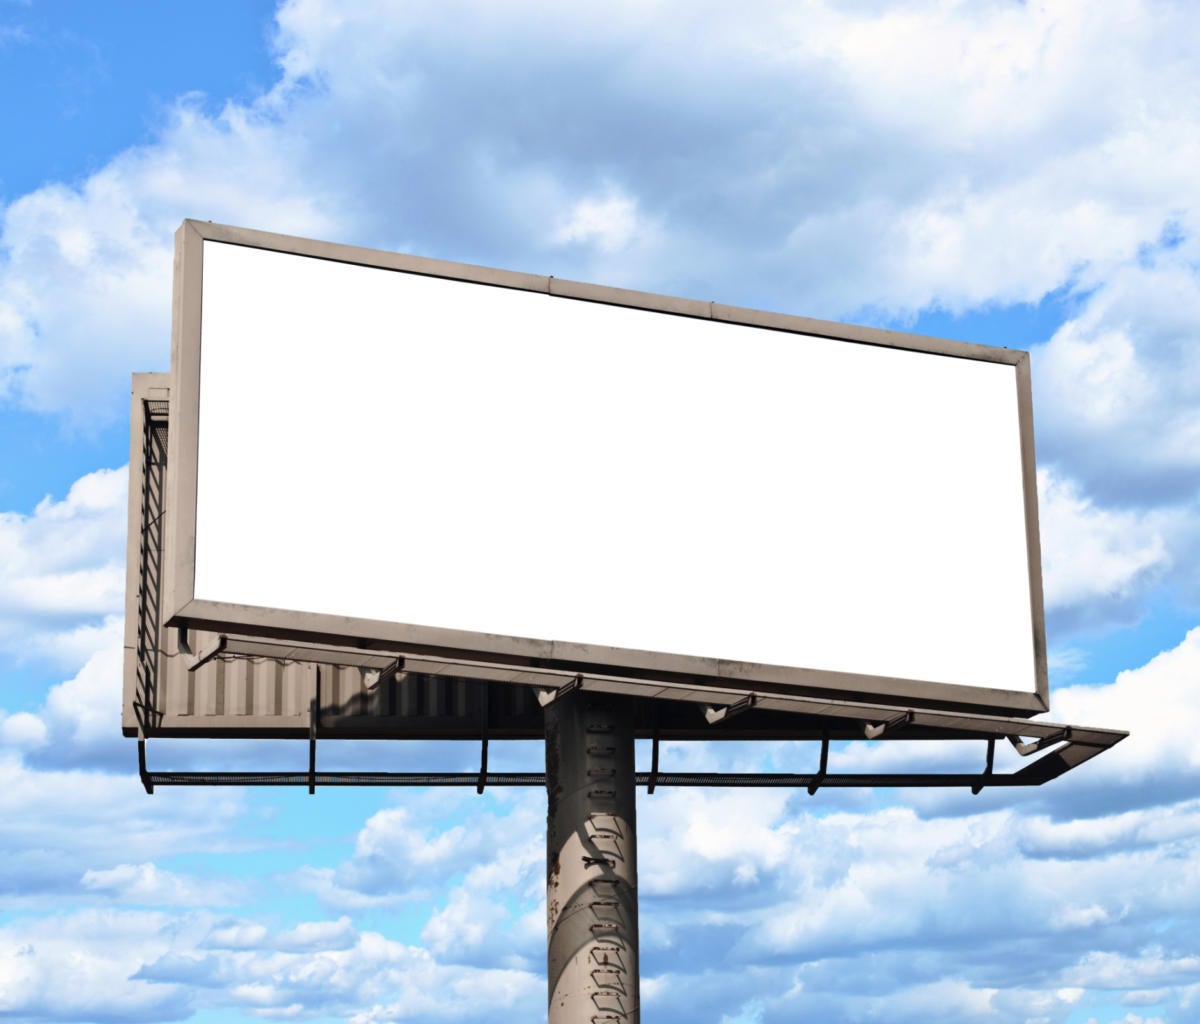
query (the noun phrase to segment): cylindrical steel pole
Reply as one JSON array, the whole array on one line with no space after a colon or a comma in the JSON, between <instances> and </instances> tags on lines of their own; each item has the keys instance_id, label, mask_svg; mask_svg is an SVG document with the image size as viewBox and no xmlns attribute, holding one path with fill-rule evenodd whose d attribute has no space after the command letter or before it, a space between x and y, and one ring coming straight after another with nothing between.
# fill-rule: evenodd
<instances>
[{"instance_id":1,"label":"cylindrical steel pole","mask_svg":"<svg viewBox=\"0 0 1200 1024\"><path fill-rule=\"evenodd\" d=\"M555 699L546 709L548 985L548 1024L637 1024L640 1020L638 949L635 787L632 707L620 697L577 690Z\"/></svg>"}]
</instances>

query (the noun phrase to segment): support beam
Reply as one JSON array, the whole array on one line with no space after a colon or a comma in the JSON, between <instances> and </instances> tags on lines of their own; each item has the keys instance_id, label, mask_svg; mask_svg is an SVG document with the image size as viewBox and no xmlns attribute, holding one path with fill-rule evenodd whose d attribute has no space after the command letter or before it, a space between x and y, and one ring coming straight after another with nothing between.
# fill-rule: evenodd
<instances>
[{"instance_id":1,"label":"support beam","mask_svg":"<svg viewBox=\"0 0 1200 1024\"><path fill-rule=\"evenodd\" d=\"M577 689L557 697L546 708L548 995L548 1024L638 1024L640 1018L637 901L635 785L632 704L624 698Z\"/></svg>"},{"instance_id":2,"label":"support beam","mask_svg":"<svg viewBox=\"0 0 1200 1024\"><path fill-rule=\"evenodd\" d=\"M828 759L830 739L828 730L824 730L822 734L822 742L818 772L807 785L807 791L810 796L814 796L827 776Z\"/></svg>"}]
</instances>

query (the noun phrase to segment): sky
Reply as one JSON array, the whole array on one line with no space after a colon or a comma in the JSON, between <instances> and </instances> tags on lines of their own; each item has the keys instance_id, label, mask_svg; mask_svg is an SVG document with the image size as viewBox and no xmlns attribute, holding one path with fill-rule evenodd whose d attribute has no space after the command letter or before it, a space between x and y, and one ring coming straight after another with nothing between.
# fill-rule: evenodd
<instances>
[{"instance_id":1,"label":"sky","mask_svg":"<svg viewBox=\"0 0 1200 1024\"><path fill-rule=\"evenodd\" d=\"M1053 719L1131 730L1122 745L1041 790L968 792L667 790L639 798L642 999L647 1020L731 1024L983 1021L1057 1024L1191 1022L1200 1014L1200 316L1200 9L1189 3L977 0L545 3L221 0L200 5L0 0L0 810L0 1019L20 1021L530 1021L544 1014L544 795L535 790L427 791L142 790L119 720L130 373L168 369L173 231L185 217L682 296L1027 349L1031 351ZM809 770L814 750L786 745L668 746L662 768ZM840 753L842 770L947 766L978 751L865 742ZM469 763L473 751L409 746L394 752L395 766ZM219 769L251 756L226 743L179 755ZM538 770L538 744L493 752L495 766Z\"/></svg>"}]
</instances>

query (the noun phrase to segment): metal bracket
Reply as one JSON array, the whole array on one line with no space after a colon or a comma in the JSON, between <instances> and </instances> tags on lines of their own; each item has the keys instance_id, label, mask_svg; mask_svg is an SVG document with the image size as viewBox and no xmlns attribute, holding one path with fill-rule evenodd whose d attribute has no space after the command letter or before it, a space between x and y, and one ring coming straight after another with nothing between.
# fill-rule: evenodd
<instances>
[{"instance_id":1,"label":"metal bracket","mask_svg":"<svg viewBox=\"0 0 1200 1024\"><path fill-rule=\"evenodd\" d=\"M910 708L893 717L882 722L875 724L864 722L864 733L867 739L877 739L886 734L911 723L913 719L914 713Z\"/></svg>"},{"instance_id":2,"label":"metal bracket","mask_svg":"<svg viewBox=\"0 0 1200 1024\"><path fill-rule=\"evenodd\" d=\"M704 712L706 720L710 725L714 725L743 713L756 705L758 698L755 693L749 693L744 697L730 705L724 706L707 706Z\"/></svg>"},{"instance_id":3,"label":"metal bracket","mask_svg":"<svg viewBox=\"0 0 1200 1024\"><path fill-rule=\"evenodd\" d=\"M380 669L377 678L367 686L368 690L374 690L380 687L385 686L395 680L404 669L405 660L403 656L398 656L385 667Z\"/></svg>"},{"instance_id":4,"label":"metal bracket","mask_svg":"<svg viewBox=\"0 0 1200 1024\"><path fill-rule=\"evenodd\" d=\"M810 796L815 795L826 777L828 764L829 742L830 742L828 729L822 732L822 743L819 768L818 773L807 786L807 791Z\"/></svg>"},{"instance_id":5,"label":"metal bracket","mask_svg":"<svg viewBox=\"0 0 1200 1024\"><path fill-rule=\"evenodd\" d=\"M651 768L647 785L647 794L653 794L657 785L659 766L659 754L660 740L658 731L656 727L652 735Z\"/></svg>"},{"instance_id":6,"label":"metal bracket","mask_svg":"<svg viewBox=\"0 0 1200 1024\"><path fill-rule=\"evenodd\" d=\"M154 790L154 786L147 769L146 756L146 739L139 737L138 742L138 755L139 775L142 783L147 794L153 794Z\"/></svg>"},{"instance_id":7,"label":"metal bracket","mask_svg":"<svg viewBox=\"0 0 1200 1024\"><path fill-rule=\"evenodd\" d=\"M1028 756L1056 743L1071 740L1071 728L1068 726L1048 735L1029 742L1023 742L1019 736L1010 735L1008 738L1013 747L1023 756Z\"/></svg>"},{"instance_id":8,"label":"metal bracket","mask_svg":"<svg viewBox=\"0 0 1200 1024\"><path fill-rule=\"evenodd\" d=\"M488 765L489 721L489 695L490 691L489 684L484 683L482 686L480 723L481 727L481 761L480 770L476 787L476 793L481 796L484 792L487 776Z\"/></svg>"},{"instance_id":9,"label":"metal bracket","mask_svg":"<svg viewBox=\"0 0 1200 1024\"><path fill-rule=\"evenodd\" d=\"M316 782L316 749L317 731L320 702L320 669L318 665L315 669L314 695L310 707L309 747L308 791L310 795L315 794Z\"/></svg>"},{"instance_id":10,"label":"metal bracket","mask_svg":"<svg viewBox=\"0 0 1200 1024\"><path fill-rule=\"evenodd\" d=\"M548 706L556 700L584 687L584 678L582 674L577 674L570 681L556 689L539 689L536 694L540 706L544 708Z\"/></svg>"},{"instance_id":11,"label":"metal bracket","mask_svg":"<svg viewBox=\"0 0 1200 1024\"><path fill-rule=\"evenodd\" d=\"M989 737L987 741L987 746L986 765L983 773L979 781L971 786L971 791L973 795L978 795L984 787L987 780L989 780L993 773L995 746L996 741L995 737Z\"/></svg>"},{"instance_id":12,"label":"metal bracket","mask_svg":"<svg viewBox=\"0 0 1200 1024\"><path fill-rule=\"evenodd\" d=\"M228 637L222 633L214 641L207 645L200 651L194 654L192 661L188 665L186 670L190 673L196 671L208 662L217 657L225 651L228 641ZM181 652L184 645L181 643Z\"/></svg>"}]
</instances>

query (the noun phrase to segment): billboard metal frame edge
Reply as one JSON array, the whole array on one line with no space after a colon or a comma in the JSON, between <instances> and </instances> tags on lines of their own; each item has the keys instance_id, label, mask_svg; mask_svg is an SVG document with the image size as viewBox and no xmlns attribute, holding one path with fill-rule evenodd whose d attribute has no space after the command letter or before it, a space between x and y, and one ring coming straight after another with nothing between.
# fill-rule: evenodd
<instances>
[{"instance_id":1,"label":"billboard metal frame edge","mask_svg":"<svg viewBox=\"0 0 1200 1024\"><path fill-rule=\"evenodd\" d=\"M145 404L149 401L169 401L169 375L165 373L135 373L131 387L130 442L124 632L122 727L125 735L132 735L144 727L137 717L137 704L139 700L138 676L143 646L148 638L144 635L142 580L147 525L144 521L143 490L146 484L146 454L144 450L147 421ZM153 637L153 647L157 648L157 637Z\"/></svg>"},{"instance_id":2,"label":"billboard metal frame edge","mask_svg":"<svg viewBox=\"0 0 1200 1024\"><path fill-rule=\"evenodd\" d=\"M172 326L167 491L167 506L173 510L166 544L163 621L167 625L382 648L577 671L618 668L651 679L703 679L810 694L888 701L910 706L974 708L994 713L1033 716L1049 710L1049 702L1029 357L1027 352L851 325L374 250L186 219L176 233ZM742 662L496 635L314 613L301 613L199 600L194 598L203 242L208 240L339 262L664 313L864 344L1010 365L1015 367L1035 675L1035 692L1009 691L964 685Z\"/></svg>"}]
</instances>

